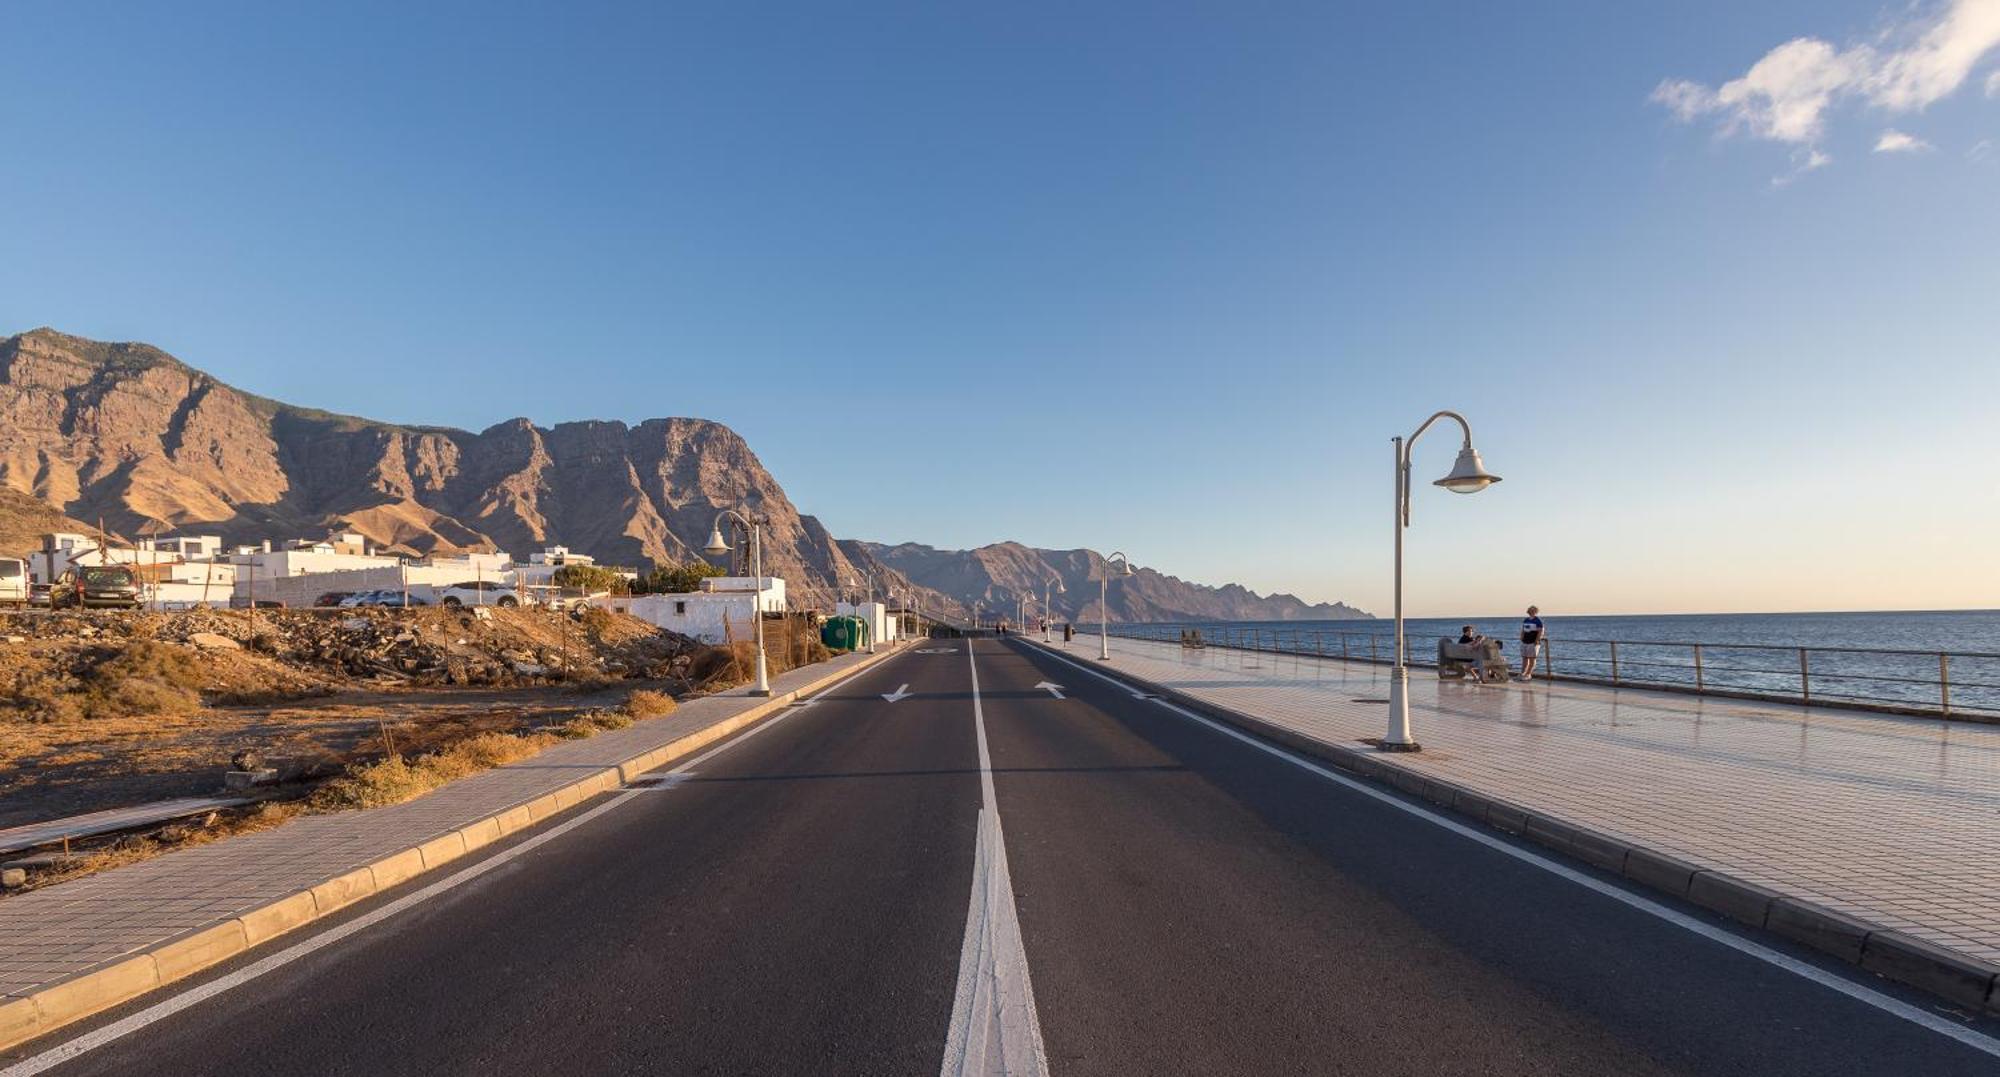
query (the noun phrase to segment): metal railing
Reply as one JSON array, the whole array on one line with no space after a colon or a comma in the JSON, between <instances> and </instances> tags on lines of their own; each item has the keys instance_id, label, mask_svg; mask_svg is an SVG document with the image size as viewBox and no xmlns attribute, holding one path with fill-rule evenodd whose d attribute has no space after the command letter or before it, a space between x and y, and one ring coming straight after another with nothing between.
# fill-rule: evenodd
<instances>
[{"instance_id":1,"label":"metal railing","mask_svg":"<svg viewBox=\"0 0 2000 1077\"><path fill-rule=\"evenodd\" d=\"M1767 644L1544 638L1536 677L1620 687L1640 687L1723 697L1838 706L1900 714L2000 721L2000 653ZM1347 631L1276 625L1265 627L1182 623L1113 625L1112 635L1272 653L1387 664L1394 660L1393 635L1388 631ZM1409 635L1407 662L1412 667L1435 668L1435 639ZM1519 644L1505 640L1511 667L1519 668Z\"/></svg>"}]
</instances>

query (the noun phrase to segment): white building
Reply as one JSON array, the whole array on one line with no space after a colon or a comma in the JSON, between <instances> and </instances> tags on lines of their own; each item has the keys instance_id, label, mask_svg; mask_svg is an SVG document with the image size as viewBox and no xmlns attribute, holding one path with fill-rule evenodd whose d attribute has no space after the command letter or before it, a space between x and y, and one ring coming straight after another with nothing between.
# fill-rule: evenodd
<instances>
[{"instance_id":1,"label":"white building","mask_svg":"<svg viewBox=\"0 0 2000 1077\"><path fill-rule=\"evenodd\" d=\"M898 638L899 618L891 614L886 604L878 602L851 603L839 601L834 609L837 615L858 617L868 624L871 638L879 642L887 642Z\"/></svg>"},{"instance_id":2,"label":"white building","mask_svg":"<svg viewBox=\"0 0 2000 1077\"><path fill-rule=\"evenodd\" d=\"M634 616L649 623L714 645L730 639L743 640L754 639L757 610L772 615L786 611L785 580L775 577L763 577L760 589L756 577L717 577L703 581L703 591L672 594L606 596L592 600L592 604Z\"/></svg>"}]
</instances>

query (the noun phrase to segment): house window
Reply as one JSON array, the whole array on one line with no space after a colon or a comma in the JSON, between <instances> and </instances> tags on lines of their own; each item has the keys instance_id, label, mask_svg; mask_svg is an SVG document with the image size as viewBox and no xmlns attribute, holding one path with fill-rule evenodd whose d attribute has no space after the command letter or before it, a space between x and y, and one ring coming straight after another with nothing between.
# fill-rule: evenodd
<instances>
[{"instance_id":1,"label":"house window","mask_svg":"<svg viewBox=\"0 0 2000 1077\"><path fill-rule=\"evenodd\" d=\"M675 613L679 616L685 616L687 612L687 605L686 601L675 601Z\"/></svg>"}]
</instances>

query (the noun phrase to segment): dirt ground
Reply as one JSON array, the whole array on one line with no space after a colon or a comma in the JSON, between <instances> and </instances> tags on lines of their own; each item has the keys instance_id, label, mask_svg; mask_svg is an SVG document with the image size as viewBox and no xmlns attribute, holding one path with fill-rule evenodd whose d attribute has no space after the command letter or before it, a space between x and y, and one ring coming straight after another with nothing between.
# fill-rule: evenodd
<instances>
[{"instance_id":1,"label":"dirt ground","mask_svg":"<svg viewBox=\"0 0 2000 1077\"><path fill-rule=\"evenodd\" d=\"M112 612L0 615L0 828L167 798L219 794L234 753L255 751L287 778L268 794L296 798L349 767L393 756L419 756L486 732L526 733L625 702L633 689L646 688L680 699L741 683L750 671L748 645L711 647L625 616L596 611L581 618L544 610L451 611L434 609L323 613L298 611L203 611L175 614ZM774 622L770 635L773 673L827 657L812 631Z\"/></svg>"},{"instance_id":2,"label":"dirt ground","mask_svg":"<svg viewBox=\"0 0 2000 1077\"><path fill-rule=\"evenodd\" d=\"M348 763L381 758L391 746L397 754L414 755L481 732L522 732L559 724L586 711L619 705L631 689L660 683L635 681L584 688L560 685L507 689L414 688L400 691L358 691L272 704L210 707L185 715L149 715L59 723L0 723L0 828L174 797L220 794L232 754L250 749L295 777L275 792L297 793L314 780L338 774Z\"/></svg>"}]
</instances>

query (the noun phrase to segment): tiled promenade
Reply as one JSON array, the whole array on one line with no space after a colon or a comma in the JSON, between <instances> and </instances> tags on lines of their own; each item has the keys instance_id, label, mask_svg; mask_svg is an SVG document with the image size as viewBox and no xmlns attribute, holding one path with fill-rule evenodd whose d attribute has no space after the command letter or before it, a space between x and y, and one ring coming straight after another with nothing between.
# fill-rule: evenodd
<instances>
[{"instance_id":1,"label":"tiled promenade","mask_svg":"<svg viewBox=\"0 0 2000 1077\"><path fill-rule=\"evenodd\" d=\"M1422 753L1378 758L1873 922L1990 963L2000 963L2000 727L1544 682L1482 686L1439 679L1421 668L1410 675L1412 722ZM1142 678L1327 742L1350 745L1385 731L1387 666L1112 638L1113 665ZM1095 660L1099 641L1079 634L1070 656Z\"/></svg>"},{"instance_id":2,"label":"tiled promenade","mask_svg":"<svg viewBox=\"0 0 2000 1077\"><path fill-rule=\"evenodd\" d=\"M765 702L738 689L684 703L673 715L556 746L522 762L464 779L414 801L381 809L305 817L272 830L166 854L158 858L0 900L0 1007L55 983L106 965L127 955L228 922L235 917L486 818L526 805L590 776L729 719ZM780 696L867 660L865 655L844 655L822 664L794 670L774 679L773 693Z\"/></svg>"}]
</instances>

